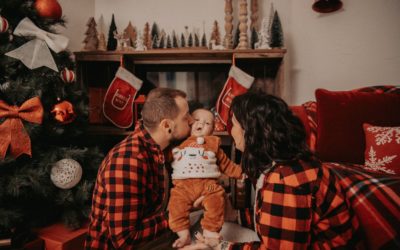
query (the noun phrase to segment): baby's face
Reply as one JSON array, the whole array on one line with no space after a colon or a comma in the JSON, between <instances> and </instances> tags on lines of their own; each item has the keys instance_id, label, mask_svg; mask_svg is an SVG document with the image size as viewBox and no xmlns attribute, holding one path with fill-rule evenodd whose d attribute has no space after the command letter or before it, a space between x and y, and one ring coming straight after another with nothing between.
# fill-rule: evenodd
<instances>
[{"instance_id":1,"label":"baby's face","mask_svg":"<svg viewBox=\"0 0 400 250\"><path fill-rule=\"evenodd\" d=\"M191 133L192 136L207 136L212 134L214 129L214 118L213 114L209 111L208 110L198 109L199 110L195 110L192 114L192 118L194 119L194 123L192 124Z\"/></svg>"}]
</instances>

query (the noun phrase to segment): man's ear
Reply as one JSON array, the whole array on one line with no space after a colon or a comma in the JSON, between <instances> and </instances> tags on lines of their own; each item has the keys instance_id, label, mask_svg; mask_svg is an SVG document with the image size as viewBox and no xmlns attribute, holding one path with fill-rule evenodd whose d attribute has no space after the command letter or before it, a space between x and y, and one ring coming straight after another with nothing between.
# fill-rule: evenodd
<instances>
[{"instance_id":1,"label":"man's ear","mask_svg":"<svg viewBox=\"0 0 400 250\"><path fill-rule=\"evenodd\" d=\"M163 119L162 121L161 119L160 125L159 125L161 129L167 133L171 134L172 132L173 124L174 122L170 119Z\"/></svg>"}]
</instances>

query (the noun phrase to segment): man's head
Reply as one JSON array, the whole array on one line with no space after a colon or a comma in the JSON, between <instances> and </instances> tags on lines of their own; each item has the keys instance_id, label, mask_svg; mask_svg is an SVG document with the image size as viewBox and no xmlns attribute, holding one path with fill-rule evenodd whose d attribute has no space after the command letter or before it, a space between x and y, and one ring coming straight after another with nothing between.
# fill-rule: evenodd
<instances>
[{"instance_id":1,"label":"man's head","mask_svg":"<svg viewBox=\"0 0 400 250\"><path fill-rule=\"evenodd\" d=\"M192 127L191 131L191 135L196 136L207 136L212 134L214 129L214 116L212 112L208 110L204 109L197 109L192 113L192 117L194 121Z\"/></svg>"},{"instance_id":2,"label":"man's head","mask_svg":"<svg viewBox=\"0 0 400 250\"><path fill-rule=\"evenodd\" d=\"M149 93L142 109L142 117L144 126L151 132L159 132L170 141L183 139L190 133L190 124L192 123L192 119L189 113L189 109L185 93L181 90L166 88L156 88Z\"/></svg>"}]
</instances>

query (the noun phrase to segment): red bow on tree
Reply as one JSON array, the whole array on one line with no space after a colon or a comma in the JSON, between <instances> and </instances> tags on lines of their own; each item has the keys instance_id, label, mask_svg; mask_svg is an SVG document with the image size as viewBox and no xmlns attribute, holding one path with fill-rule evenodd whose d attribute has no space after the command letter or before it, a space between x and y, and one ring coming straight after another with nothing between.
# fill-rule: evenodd
<instances>
[{"instance_id":1,"label":"red bow on tree","mask_svg":"<svg viewBox=\"0 0 400 250\"><path fill-rule=\"evenodd\" d=\"M23 125L22 119L29 122L34 123L41 124L43 117L43 107L39 98L35 97L30 99L23 103L20 107L16 106L11 106L4 102L5 101L0 100L0 118L6 118L0 125L0 159L4 159L7 151L8 147L10 147L10 154L16 158L24 153L31 156L31 143L30 138Z\"/></svg>"}]
</instances>

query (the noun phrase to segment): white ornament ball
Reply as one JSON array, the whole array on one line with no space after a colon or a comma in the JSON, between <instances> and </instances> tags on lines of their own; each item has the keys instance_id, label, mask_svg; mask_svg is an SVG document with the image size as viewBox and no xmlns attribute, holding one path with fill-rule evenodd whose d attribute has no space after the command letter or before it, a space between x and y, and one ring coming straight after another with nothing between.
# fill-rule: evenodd
<instances>
[{"instance_id":1,"label":"white ornament ball","mask_svg":"<svg viewBox=\"0 0 400 250\"><path fill-rule=\"evenodd\" d=\"M72 159L68 158L67 158L56 162L53 166L51 170L50 178L54 185L62 189L69 189L73 187L78 184L82 176L82 168L80 164L76 161Z\"/></svg>"},{"instance_id":2,"label":"white ornament ball","mask_svg":"<svg viewBox=\"0 0 400 250\"><path fill-rule=\"evenodd\" d=\"M7 19L3 18L5 17L0 16L0 33L3 33L7 31L9 27L9 25Z\"/></svg>"}]
</instances>

